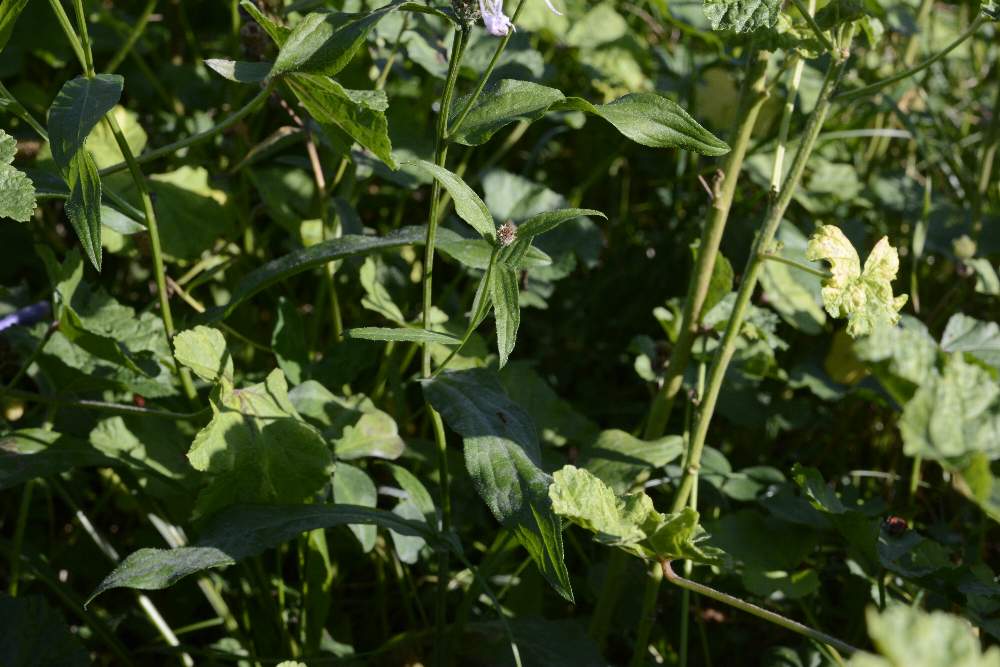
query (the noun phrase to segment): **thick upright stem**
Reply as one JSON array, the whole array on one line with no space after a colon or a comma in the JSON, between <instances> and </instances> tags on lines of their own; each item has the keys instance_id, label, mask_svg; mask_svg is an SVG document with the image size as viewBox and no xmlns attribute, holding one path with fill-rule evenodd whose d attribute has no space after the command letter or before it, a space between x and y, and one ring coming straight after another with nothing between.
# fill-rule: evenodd
<instances>
[{"instance_id":1,"label":"thick upright stem","mask_svg":"<svg viewBox=\"0 0 1000 667\"><path fill-rule=\"evenodd\" d=\"M687 455L685 468L679 489L674 499L672 511L677 513L686 505L695 481L707 435L725 375L734 352L738 335L743 323L747 307L758 281L764 260L762 253L768 249L801 179L810 155L830 109L832 94L847 64L845 58L831 64L818 97L816 106L810 117L788 176L781 191L771 206L751 251L732 313L722 341L714 357L705 394ZM844 43L849 44L852 30Z\"/></svg>"},{"instance_id":2,"label":"thick upright stem","mask_svg":"<svg viewBox=\"0 0 1000 667\"><path fill-rule=\"evenodd\" d=\"M697 261L688 288L678 340L673 348L662 387L653 400L644 434L646 439L654 439L663 435L672 410L675 398L683 383L683 375L689 359L692 345L697 334L714 267L752 132L760 110L768 96L766 84L767 52L758 51L751 63L741 96L736 123L730 139L731 150L723 167L721 182L714 196L710 216L702 234Z\"/></svg>"}]
</instances>

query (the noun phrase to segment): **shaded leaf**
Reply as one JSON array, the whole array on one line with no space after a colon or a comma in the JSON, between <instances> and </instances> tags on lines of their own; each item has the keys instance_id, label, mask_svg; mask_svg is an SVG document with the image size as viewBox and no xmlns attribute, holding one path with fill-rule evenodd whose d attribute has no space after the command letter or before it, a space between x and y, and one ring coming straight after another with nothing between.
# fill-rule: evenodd
<instances>
[{"instance_id":1,"label":"shaded leaf","mask_svg":"<svg viewBox=\"0 0 1000 667\"><path fill-rule=\"evenodd\" d=\"M986 322L958 313L950 318L941 339L941 348L947 352L965 352L1000 370L1000 326L995 322Z\"/></svg>"},{"instance_id":2,"label":"shaded leaf","mask_svg":"<svg viewBox=\"0 0 1000 667\"><path fill-rule=\"evenodd\" d=\"M684 452L683 439L679 436L667 436L650 442L639 439L624 431L618 430L607 430L601 432L596 439L581 450L579 462L580 466L596 476L616 493L621 494L626 492L650 473L664 466L680 457Z\"/></svg>"},{"instance_id":3,"label":"shaded leaf","mask_svg":"<svg viewBox=\"0 0 1000 667\"><path fill-rule=\"evenodd\" d=\"M84 667L91 663L87 652L70 630L60 612L50 607L43 597L35 595L15 597L0 596L0 663L6 667L32 667L40 665L58 665L62 667Z\"/></svg>"},{"instance_id":4,"label":"shaded leaf","mask_svg":"<svg viewBox=\"0 0 1000 667\"><path fill-rule=\"evenodd\" d=\"M484 202L460 177L444 168L429 162L422 161L406 163L406 165L414 167L436 180L448 193L453 199L457 215L470 225L486 239L496 239L496 230L493 218Z\"/></svg>"},{"instance_id":5,"label":"shaded leaf","mask_svg":"<svg viewBox=\"0 0 1000 667\"><path fill-rule=\"evenodd\" d=\"M532 82L504 79L488 87L480 96L472 107L459 130L450 137L453 142L468 146L476 146L485 143L498 131L509 124L519 121L534 121L542 117L552 105L565 99L562 91ZM457 116L465 107L467 99L459 99L453 105L451 124L457 120Z\"/></svg>"},{"instance_id":6,"label":"shaded leaf","mask_svg":"<svg viewBox=\"0 0 1000 667\"><path fill-rule=\"evenodd\" d=\"M496 326L497 345L500 358L499 363L500 369L505 366L514 348L520 321L519 288L517 274L515 270L503 264L498 263L490 274L489 292L492 303Z\"/></svg>"},{"instance_id":7,"label":"shaded leaf","mask_svg":"<svg viewBox=\"0 0 1000 667\"><path fill-rule=\"evenodd\" d=\"M72 470L79 467L114 466L117 462L91 447L87 443L53 431L38 429L22 429L0 436L0 489L12 488L33 479L47 477Z\"/></svg>"},{"instance_id":8,"label":"shaded leaf","mask_svg":"<svg viewBox=\"0 0 1000 667\"><path fill-rule=\"evenodd\" d=\"M79 76L67 82L63 86L50 106L48 120L48 130L53 160L64 171L68 171L74 158L83 147L91 131L104 116L119 102L125 80L119 75L100 74L92 78Z\"/></svg>"},{"instance_id":9,"label":"shaded leaf","mask_svg":"<svg viewBox=\"0 0 1000 667\"><path fill-rule=\"evenodd\" d=\"M0 129L0 218L10 218L17 221L26 222L30 219L36 205L34 184L29 177L12 165L17 150L15 139ZM3 12L9 3L4 3L0 11L0 27L4 17Z\"/></svg>"},{"instance_id":10,"label":"shaded leaf","mask_svg":"<svg viewBox=\"0 0 1000 667\"><path fill-rule=\"evenodd\" d=\"M296 385L300 384L305 378L309 364L305 325L296 304L282 296L278 301L277 317L271 339L271 346L278 360L278 364L291 384Z\"/></svg>"}]
</instances>

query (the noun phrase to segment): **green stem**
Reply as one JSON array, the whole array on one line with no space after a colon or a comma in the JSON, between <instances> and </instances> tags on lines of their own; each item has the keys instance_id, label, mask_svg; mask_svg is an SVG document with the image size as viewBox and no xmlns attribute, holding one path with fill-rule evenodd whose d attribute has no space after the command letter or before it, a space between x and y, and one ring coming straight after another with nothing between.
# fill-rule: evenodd
<instances>
[{"instance_id":1,"label":"green stem","mask_svg":"<svg viewBox=\"0 0 1000 667\"><path fill-rule=\"evenodd\" d=\"M652 402L644 434L645 439L650 440L663 436L677 395L683 383L683 376L698 329L719 249L754 126L760 110L768 96L766 85L767 53L759 50L751 61L740 101L736 124L730 136L731 150L722 169L721 181L713 198L710 216L702 235L697 261L689 283L678 339L673 347L662 386Z\"/></svg>"},{"instance_id":2,"label":"green stem","mask_svg":"<svg viewBox=\"0 0 1000 667\"><path fill-rule=\"evenodd\" d=\"M22 494L13 541L9 576L10 580L8 589L10 596L17 597L20 572L21 553L25 531L27 523L34 484L34 480L27 480Z\"/></svg>"},{"instance_id":3,"label":"green stem","mask_svg":"<svg viewBox=\"0 0 1000 667\"><path fill-rule=\"evenodd\" d=\"M477 297L474 301L473 310L470 316L469 323L460 343L434 371L431 377L436 377L446 369L449 364L460 352L468 342L473 334L487 314L491 303L487 292L492 272L499 256L500 246L495 246L485 273L480 284L481 292L477 291Z\"/></svg>"},{"instance_id":4,"label":"green stem","mask_svg":"<svg viewBox=\"0 0 1000 667\"><path fill-rule=\"evenodd\" d=\"M0 396L6 396L40 404L65 407L85 409L126 416L142 416L175 420L187 420L199 418L208 412L209 407L194 413L183 413L145 408L127 404L121 404L59 396L47 395L7 388L0 388Z\"/></svg>"},{"instance_id":5,"label":"green stem","mask_svg":"<svg viewBox=\"0 0 1000 667\"><path fill-rule=\"evenodd\" d=\"M451 138L459 131L487 84L491 75L499 61L514 33L512 29L500 41L490 61L480 77L476 87L466 100L462 109L456 116L455 120L446 131L445 138ZM520 0L511 18L512 23L516 22L527 0Z\"/></svg>"},{"instance_id":6,"label":"green stem","mask_svg":"<svg viewBox=\"0 0 1000 667\"><path fill-rule=\"evenodd\" d=\"M793 0L793 2L806 21L809 26L826 51L832 53L835 48L823 30L816 22L812 14L812 9L807 7L801 0Z\"/></svg>"},{"instance_id":7,"label":"green stem","mask_svg":"<svg viewBox=\"0 0 1000 667\"><path fill-rule=\"evenodd\" d=\"M83 6L82 0L74 0L74 6L77 22L82 53L84 58L83 63L85 73L88 78L93 78L95 74L92 51L90 46L89 33L86 15Z\"/></svg>"},{"instance_id":8,"label":"green stem","mask_svg":"<svg viewBox=\"0 0 1000 667\"><path fill-rule=\"evenodd\" d=\"M83 51L82 45L72 26L69 18L62 5L60 0L49 0L49 3L52 8L61 27L66 36L77 59L86 72L87 69L87 58Z\"/></svg>"},{"instance_id":9,"label":"green stem","mask_svg":"<svg viewBox=\"0 0 1000 667\"><path fill-rule=\"evenodd\" d=\"M782 256L780 255L768 252L761 252L758 257L763 261L772 261L790 266L804 272L818 277L824 279L829 279L832 275L830 272L818 269L813 267Z\"/></svg>"},{"instance_id":10,"label":"green stem","mask_svg":"<svg viewBox=\"0 0 1000 667\"><path fill-rule=\"evenodd\" d=\"M704 585L680 576L673 571L670 561L665 560L660 563L663 575L670 583L741 610L772 623L832 647L843 653L852 654L860 650L855 647L827 634L776 613Z\"/></svg>"},{"instance_id":11,"label":"green stem","mask_svg":"<svg viewBox=\"0 0 1000 667\"><path fill-rule=\"evenodd\" d=\"M928 68L936 62L942 59L976 33L979 28L989 19L981 13L968 27L963 33L941 51L914 67L903 71L892 76L862 88L842 93L833 98L833 102L847 102L873 94L885 87L904 80L917 74Z\"/></svg>"},{"instance_id":12,"label":"green stem","mask_svg":"<svg viewBox=\"0 0 1000 667\"><path fill-rule=\"evenodd\" d=\"M130 30L125 40L119 49L108 62L104 69L104 73L113 73L121 64L128 55L141 35L144 31L151 15L156 6L157 0L148 0L148 1L142 12Z\"/></svg>"},{"instance_id":13,"label":"green stem","mask_svg":"<svg viewBox=\"0 0 1000 667\"><path fill-rule=\"evenodd\" d=\"M727 369L735 350L737 340L750 300L758 281L763 266L762 251L771 246L774 236L800 182L810 155L830 109L832 93L847 64L847 58L832 62L819 93L816 106L809 119L788 176L781 191L771 206L751 251L732 313L722 341L714 356L705 395L700 406L700 411L687 455L685 468L672 508L673 513L680 511L686 504L695 480L708 431ZM849 33L846 43L850 44L853 28Z\"/></svg>"},{"instance_id":14,"label":"green stem","mask_svg":"<svg viewBox=\"0 0 1000 667\"><path fill-rule=\"evenodd\" d=\"M48 136L46 131L23 106L4 85L0 81L0 92L11 104L13 113L26 122L43 140L48 141Z\"/></svg>"},{"instance_id":15,"label":"green stem","mask_svg":"<svg viewBox=\"0 0 1000 667\"><path fill-rule=\"evenodd\" d=\"M145 164L173 154L178 151L214 137L224 132L253 112L268 98L276 84L275 80L270 80L258 94L242 107L215 126L186 138L148 152L134 158L135 163L139 165ZM128 162L124 161L110 166L100 170L100 175L104 176L130 168Z\"/></svg>"},{"instance_id":16,"label":"green stem","mask_svg":"<svg viewBox=\"0 0 1000 667\"><path fill-rule=\"evenodd\" d=\"M640 609L639 624L637 628L632 657L629 663L630 667L641 667L645 666L648 650L649 638L656 619L656 604L663 579L663 570L658 563L654 563L649 572Z\"/></svg>"}]
</instances>

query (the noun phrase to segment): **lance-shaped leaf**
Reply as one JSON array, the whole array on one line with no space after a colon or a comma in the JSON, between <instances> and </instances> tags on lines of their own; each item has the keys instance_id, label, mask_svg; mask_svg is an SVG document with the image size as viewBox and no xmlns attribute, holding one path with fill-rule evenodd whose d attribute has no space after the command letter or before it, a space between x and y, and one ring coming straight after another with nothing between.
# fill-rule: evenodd
<instances>
[{"instance_id":1,"label":"lance-shaped leaf","mask_svg":"<svg viewBox=\"0 0 1000 667\"><path fill-rule=\"evenodd\" d=\"M88 603L107 590L122 587L144 590L155 590L167 588L188 575L211 568L222 567L259 554L311 530L346 525L371 524L391 529L405 535L419 536L431 542L439 542L434 531L424 522L406 520L391 512L352 505L238 505L226 509L211 518L201 533L201 537L194 546L174 549L141 549L131 554L111 573L104 579L89 599Z\"/></svg>"},{"instance_id":2,"label":"lance-shaped leaf","mask_svg":"<svg viewBox=\"0 0 1000 667\"><path fill-rule=\"evenodd\" d=\"M359 144L370 151L392 169L397 169L397 164L391 154L392 149L385 112L388 107L388 101L384 91L349 90L327 76L303 73L294 73L286 76L285 81L312 117L322 125L332 125L348 135Z\"/></svg>"},{"instance_id":3,"label":"lance-shaped leaf","mask_svg":"<svg viewBox=\"0 0 1000 667\"><path fill-rule=\"evenodd\" d=\"M240 8L247 12L254 20L268 35L275 43L279 47L283 46L291 33L291 29L277 23L262 13L253 0L240 0Z\"/></svg>"},{"instance_id":4,"label":"lance-shaped leaf","mask_svg":"<svg viewBox=\"0 0 1000 667\"><path fill-rule=\"evenodd\" d=\"M462 124L450 139L465 146L476 146L485 143L498 131L509 124L519 121L531 122L539 119L550 109L552 105L565 99L564 94L557 89L527 81L504 79L486 89L475 102ZM453 106L451 122L453 124L466 105L466 99L459 99Z\"/></svg>"},{"instance_id":5,"label":"lance-shaped leaf","mask_svg":"<svg viewBox=\"0 0 1000 667\"><path fill-rule=\"evenodd\" d=\"M705 129L678 105L668 98L657 93L632 93L605 105L594 105L580 98L571 97L553 107L579 111L599 116L617 128L624 136L641 145L658 148L681 148L712 156L724 155L730 151L729 146Z\"/></svg>"},{"instance_id":6,"label":"lance-shaped leaf","mask_svg":"<svg viewBox=\"0 0 1000 667\"><path fill-rule=\"evenodd\" d=\"M496 331L500 369L505 366L515 346L517 334L520 322L519 287L517 273L513 268L501 263L497 263L490 272L489 289L490 298L492 302L496 326Z\"/></svg>"},{"instance_id":7,"label":"lance-shaped leaf","mask_svg":"<svg viewBox=\"0 0 1000 667\"><path fill-rule=\"evenodd\" d=\"M821 293L826 310L833 317L848 318L847 333L853 337L863 336L882 326L893 326L899 322L899 312L907 300L907 295L893 296L891 282L897 275L899 263L897 250L889 245L887 237L883 237L873 249L862 270L857 252L838 227L824 224L811 238L806 248L806 257L811 261L825 260L829 262L832 276L824 280Z\"/></svg>"},{"instance_id":8,"label":"lance-shaped leaf","mask_svg":"<svg viewBox=\"0 0 1000 667\"><path fill-rule=\"evenodd\" d=\"M487 206L477 194L457 175L444 168L429 162L421 160L405 163L409 166L415 167L436 180L448 193L453 199L455 206L455 210L459 217L470 225L485 238L491 240L496 238L496 230L494 221Z\"/></svg>"},{"instance_id":9,"label":"lance-shaped leaf","mask_svg":"<svg viewBox=\"0 0 1000 667\"><path fill-rule=\"evenodd\" d=\"M205 59L205 65L227 80L239 83L258 83L266 80L272 68L272 62L252 62L223 59Z\"/></svg>"},{"instance_id":10,"label":"lance-shaped leaf","mask_svg":"<svg viewBox=\"0 0 1000 667\"><path fill-rule=\"evenodd\" d=\"M0 129L0 218L10 218L24 223L30 219L36 205L34 185L30 178L12 165L16 152L16 140Z\"/></svg>"},{"instance_id":11,"label":"lance-shaped leaf","mask_svg":"<svg viewBox=\"0 0 1000 667\"><path fill-rule=\"evenodd\" d=\"M760 29L773 27L777 22L782 3L778 0L704 0L703 7L705 15L709 20L713 30L726 30L741 33L751 32Z\"/></svg>"},{"instance_id":12,"label":"lance-shaped leaf","mask_svg":"<svg viewBox=\"0 0 1000 667\"><path fill-rule=\"evenodd\" d=\"M12 35L15 24L21 13L27 4L28 0L8 0L0 4L0 51L4 48Z\"/></svg>"},{"instance_id":13,"label":"lance-shaped leaf","mask_svg":"<svg viewBox=\"0 0 1000 667\"><path fill-rule=\"evenodd\" d=\"M66 213L90 260L99 271L101 267L102 250L101 241L101 183L96 164L84 145L89 135L98 122L117 104L122 92L124 79L120 76L103 74L92 78L78 77L66 83L62 88L49 109L48 130L53 159L62 171L70 192L66 205Z\"/></svg>"},{"instance_id":14,"label":"lance-shaped leaf","mask_svg":"<svg viewBox=\"0 0 1000 667\"><path fill-rule=\"evenodd\" d=\"M517 239L530 239L553 230L564 223L578 218L592 216L607 219L606 215L599 211L588 209L559 209L538 214L522 222L517 228Z\"/></svg>"},{"instance_id":15,"label":"lance-shaped leaf","mask_svg":"<svg viewBox=\"0 0 1000 667\"><path fill-rule=\"evenodd\" d=\"M700 526L698 513L688 507L678 513L665 515L656 511L649 496L642 492L618 497L601 479L586 470L568 465L556 472L549 493L556 513L594 533L596 542L620 548L643 558L686 559L701 563L716 564L724 560L724 554L718 549L701 544L708 536Z\"/></svg>"},{"instance_id":16,"label":"lance-shaped leaf","mask_svg":"<svg viewBox=\"0 0 1000 667\"><path fill-rule=\"evenodd\" d=\"M390 342L401 342L434 343L448 345L460 345L461 340L445 333L415 328L389 328L367 327L346 330L344 335L348 338Z\"/></svg>"},{"instance_id":17,"label":"lance-shaped leaf","mask_svg":"<svg viewBox=\"0 0 1000 667\"><path fill-rule=\"evenodd\" d=\"M565 598L572 601L573 595L564 557L560 518L553 512L548 493L552 478L541 469L541 455L536 429L527 413L507 397L494 373L483 368L447 373L424 383L424 394L432 406L440 412L448 426L463 437L466 467L479 494L496 518L515 534L551 585Z\"/></svg>"}]
</instances>

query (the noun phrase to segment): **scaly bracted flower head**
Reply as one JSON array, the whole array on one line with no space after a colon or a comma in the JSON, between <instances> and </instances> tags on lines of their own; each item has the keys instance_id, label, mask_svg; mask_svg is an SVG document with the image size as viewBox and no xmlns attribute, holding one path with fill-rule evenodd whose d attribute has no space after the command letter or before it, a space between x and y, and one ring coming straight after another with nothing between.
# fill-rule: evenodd
<instances>
[{"instance_id":1,"label":"scaly bracted flower head","mask_svg":"<svg viewBox=\"0 0 1000 667\"><path fill-rule=\"evenodd\" d=\"M500 37L508 35L510 31L514 30L514 25L510 18L504 14L503 7L503 0L479 0L479 6L483 21L487 31L492 35ZM544 0L547 6L554 14L562 15L553 5L550 0Z\"/></svg>"},{"instance_id":2,"label":"scaly bracted flower head","mask_svg":"<svg viewBox=\"0 0 1000 667\"><path fill-rule=\"evenodd\" d=\"M847 333L853 337L867 335L877 326L898 324L899 312L907 300L907 295L893 296L891 282L897 276L899 265L898 253L885 236L876 244L862 268L857 252L839 228L826 224L812 236L807 246L806 257L811 261L825 260L829 262L832 276L823 282L821 293L825 308L832 317L848 317Z\"/></svg>"}]
</instances>

